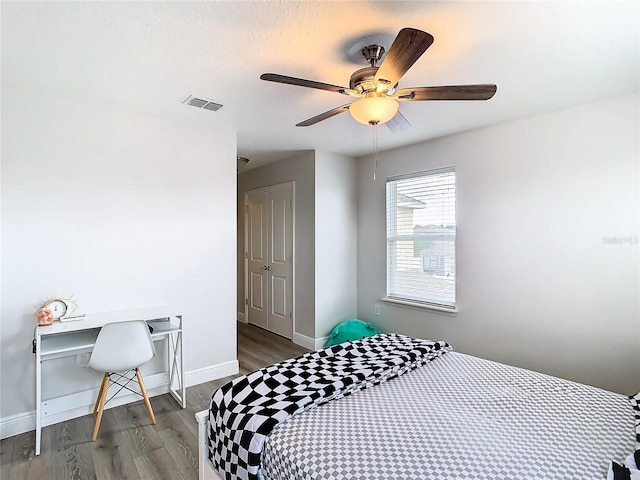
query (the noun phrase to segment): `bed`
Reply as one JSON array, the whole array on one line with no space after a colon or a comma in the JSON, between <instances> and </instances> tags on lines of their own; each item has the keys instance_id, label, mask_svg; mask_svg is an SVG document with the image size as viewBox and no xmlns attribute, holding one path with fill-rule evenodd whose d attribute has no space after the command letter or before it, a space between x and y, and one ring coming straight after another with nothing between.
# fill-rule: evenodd
<instances>
[{"instance_id":1,"label":"bed","mask_svg":"<svg viewBox=\"0 0 640 480\"><path fill-rule=\"evenodd\" d=\"M638 464L634 464L640 434L638 396L631 398L585 385L451 351L447 342L421 340L394 334L383 334L309 353L238 378L213 392L211 408L196 414L199 424L200 479L322 480L337 479L391 480L396 479L550 480L630 478Z\"/></svg>"}]
</instances>

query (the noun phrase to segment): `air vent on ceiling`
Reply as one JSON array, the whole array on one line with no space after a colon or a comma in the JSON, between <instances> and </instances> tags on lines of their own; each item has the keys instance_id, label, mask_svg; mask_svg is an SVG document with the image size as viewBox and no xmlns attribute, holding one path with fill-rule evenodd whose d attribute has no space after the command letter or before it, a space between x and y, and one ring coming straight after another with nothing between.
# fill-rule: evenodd
<instances>
[{"instance_id":1,"label":"air vent on ceiling","mask_svg":"<svg viewBox=\"0 0 640 480\"><path fill-rule=\"evenodd\" d=\"M202 97L196 97L191 94L183 103L196 107L214 111L221 109L223 105L212 100Z\"/></svg>"}]
</instances>

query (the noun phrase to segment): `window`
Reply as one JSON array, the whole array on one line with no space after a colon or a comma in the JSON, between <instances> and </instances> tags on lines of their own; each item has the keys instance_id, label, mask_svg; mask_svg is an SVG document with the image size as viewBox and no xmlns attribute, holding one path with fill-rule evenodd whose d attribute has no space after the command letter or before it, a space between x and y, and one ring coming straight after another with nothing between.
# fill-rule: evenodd
<instances>
[{"instance_id":1,"label":"window","mask_svg":"<svg viewBox=\"0 0 640 480\"><path fill-rule=\"evenodd\" d=\"M454 166L440 169L389 178L386 185L387 227L387 300L455 310L456 293L455 282L456 273L455 250L456 229L455 208L455 171Z\"/></svg>"}]
</instances>

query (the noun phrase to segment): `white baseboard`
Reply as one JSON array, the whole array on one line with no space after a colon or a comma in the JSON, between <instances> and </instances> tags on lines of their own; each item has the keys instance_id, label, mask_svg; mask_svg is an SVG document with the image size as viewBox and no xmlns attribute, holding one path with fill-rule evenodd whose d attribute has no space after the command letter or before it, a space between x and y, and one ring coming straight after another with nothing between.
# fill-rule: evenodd
<instances>
[{"instance_id":1,"label":"white baseboard","mask_svg":"<svg viewBox=\"0 0 640 480\"><path fill-rule=\"evenodd\" d=\"M245 318L245 314L242 312L237 312L237 321L244 323L248 323L247 319Z\"/></svg>"},{"instance_id":2,"label":"white baseboard","mask_svg":"<svg viewBox=\"0 0 640 480\"><path fill-rule=\"evenodd\" d=\"M53 399L46 404L51 413L42 413L42 427L44 427L92 413L95 400L98 394L99 388L95 388ZM22 413L0 419L0 438L2 439L30 431L35 429L36 415L34 411ZM122 392L105 405L106 410L130 402L139 400L141 397L131 393L122 394ZM169 392L168 385L147 388L147 394L151 397ZM153 376L144 378L147 387L158 382L153 380ZM166 374L161 375L166 378Z\"/></svg>"},{"instance_id":3,"label":"white baseboard","mask_svg":"<svg viewBox=\"0 0 640 480\"><path fill-rule=\"evenodd\" d=\"M35 411L30 412L26 412L13 415L0 419L0 438L2 439L6 438L35 429Z\"/></svg>"},{"instance_id":4,"label":"white baseboard","mask_svg":"<svg viewBox=\"0 0 640 480\"><path fill-rule=\"evenodd\" d=\"M292 341L296 344L311 350L318 350L324 348L324 345L329 337L324 337L315 339L298 333L294 331Z\"/></svg>"},{"instance_id":5,"label":"white baseboard","mask_svg":"<svg viewBox=\"0 0 640 480\"><path fill-rule=\"evenodd\" d=\"M42 425L43 427L71 419L86 415L92 412L99 391L99 387L89 389L49 400L43 402ZM151 397L169 392L169 380L167 372L163 372L150 375L145 375L144 382L147 389L147 393ZM126 390L122 390L104 407L108 409L128 403L140 400L142 397Z\"/></svg>"},{"instance_id":6,"label":"white baseboard","mask_svg":"<svg viewBox=\"0 0 640 480\"><path fill-rule=\"evenodd\" d=\"M98 391L98 387L73 394L55 400L56 405L51 405L52 409L57 410L64 408L64 410L43 418L43 426L52 424L89 414L93 408ZM239 362L235 360L214 365L207 367L185 372L185 386L187 387L237 374L239 370ZM0 419L0 439L11 437L35 429L35 410L5 417ZM149 396L153 397L168 392L168 381L166 373L144 377ZM133 394L128 394L115 397L106 407L111 408L141 398ZM66 402L66 407L61 407L62 402Z\"/></svg>"},{"instance_id":7,"label":"white baseboard","mask_svg":"<svg viewBox=\"0 0 640 480\"><path fill-rule=\"evenodd\" d=\"M197 385L222 378L239 373L239 361L234 360L190 371L185 373L185 383L186 387Z\"/></svg>"}]
</instances>

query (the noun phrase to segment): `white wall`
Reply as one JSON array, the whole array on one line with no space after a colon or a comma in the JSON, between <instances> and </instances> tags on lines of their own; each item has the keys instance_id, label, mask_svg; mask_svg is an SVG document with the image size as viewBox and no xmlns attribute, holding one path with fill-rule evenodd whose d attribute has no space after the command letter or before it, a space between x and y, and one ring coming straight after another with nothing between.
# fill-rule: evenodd
<instances>
[{"instance_id":1,"label":"white wall","mask_svg":"<svg viewBox=\"0 0 640 480\"><path fill-rule=\"evenodd\" d=\"M628 394L640 390L640 368L639 243L606 244L603 237L639 237L639 99L637 94L598 102L381 153L377 180L373 182L371 158L358 160L358 314L385 330L450 341L456 350L540 371ZM460 312L455 316L381 303L379 299L385 295L385 178L392 175L447 166L456 165L458 233L457 254L457 295ZM381 316L372 316L374 302L382 305Z\"/></svg>"},{"instance_id":2,"label":"white wall","mask_svg":"<svg viewBox=\"0 0 640 480\"><path fill-rule=\"evenodd\" d=\"M354 317L356 312L356 240L357 226L356 163L354 158L321 151L310 151L242 173L238 177L238 241L237 252L238 286L237 308L240 313L244 311L244 199L244 193L254 189L295 180L295 301L294 342L310 348L319 347L325 344L323 340L340 321Z\"/></svg>"},{"instance_id":3,"label":"white wall","mask_svg":"<svg viewBox=\"0 0 640 480\"><path fill-rule=\"evenodd\" d=\"M315 190L315 339L328 336L337 323L356 316L357 272L356 258L357 252L357 200L356 163L353 158L316 150Z\"/></svg>"},{"instance_id":4,"label":"white wall","mask_svg":"<svg viewBox=\"0 0 640 480\"><path fill-rule=\"evenodd\" d=\"M221 123L209 128L190 127L100 105L47 96L44 92L27 92L2 86L2 220L1 419L35 410L34 359L30 349L38 302L57 294L74 294L82 312L92 313L155 305L168 305L184 314L185 370L197 373L192 383L208 370L236 362L235 253L236 224L235 203L236 189L235 134ZM60 373L59 380L75 375L73 371Z\"/></svg>"},{"instance_id":5,"label":"white wall","mask_svg":"<svg viewBox=\"0 0 640 480\"><path fill-rule=\"evenodd\" d=\"M314 263L315 233L314 177L315 154L312 150L289 158L247 171L238 175L238 194L237 198L238 224L237 261L238 281L237 312L244 312L244 196L245 192L259 188L291 181L295 182L295 200L294 217L295 252L294 279L295 283L294 300L295 319L294 324L294 337L299 334L313 339L314 334L314 316L315 294Z\"/></svg>"}]
</instances>

